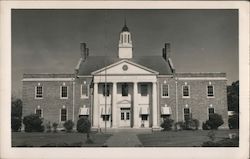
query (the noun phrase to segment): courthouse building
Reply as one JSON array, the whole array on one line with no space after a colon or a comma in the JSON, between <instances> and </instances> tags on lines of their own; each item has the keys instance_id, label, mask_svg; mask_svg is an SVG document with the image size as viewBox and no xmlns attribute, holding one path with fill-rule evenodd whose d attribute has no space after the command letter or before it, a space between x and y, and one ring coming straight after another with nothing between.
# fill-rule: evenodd
<instances>
[{"instance_id":1,"label":"courthouse building","mask_svg":"<svg viewBox=\"0 0 250 159\"><path fill-rule=\"evenodd\" d=\"M23 116L35 113L45 120L43 122L58 123L61 128L64 121L71 120L76 124L77 120L82 116L88 117L92 124L92 128L150 128L157 130L164 118L172 118L175 122L184 121L189 118L198 119L201 127L202 123L209 119L209 114L217 113L223 116L224 123L220 128L228 128L226 81L226 73L178 73L175 69L170 57L170 43L165 43L162 52L162 56L137 56L133 49L132 38L129 28L125 24L120 33L117 56L113 57L107 56L92 56L85 43L81 43L81 56L72 74L24 74L22 79L23 85Z\"/></svg>"}]
</instances>

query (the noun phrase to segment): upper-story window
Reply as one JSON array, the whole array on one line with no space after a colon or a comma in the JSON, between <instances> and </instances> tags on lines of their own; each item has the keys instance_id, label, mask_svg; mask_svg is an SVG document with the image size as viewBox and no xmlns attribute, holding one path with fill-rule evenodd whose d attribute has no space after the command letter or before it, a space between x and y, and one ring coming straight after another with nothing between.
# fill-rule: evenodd
<instances>
[{"instance_id":1,"label":"upper-story window","mask_svg":"<svg viewBox=\"0 0 250 159\"><path fill-rule=\"evenodd\" d=\"M41 86L36 86L35 93L35 98L39 98L37 99L42 98L43 98L43 87Z\"/></svg>"},{"instance_id":2,"label":"upper-story window","mask_svg":"<svg viewBox=\"0 0 250 159\"><path fill-rule=\"evenodd\" d=\"M167 84L162 84L162 97L169 97L169 85Z\"/></svg>"},{"instance_id":3,"label":"upper-story window","mask_svg":"<svg viewBox=\"0 0 250 159\"><path fill-rule=\"evenodd\" d=\"M141 84L141 96L147 96L148 94L148 88L147 84Z\"/></svg>"},{"instance_id":4,"label":"upper-story window","mask_svg":"<svg viewBox=\"0 0 250 159\"><path fill-rule=\"evenodd\" d=\"M89 85L85 84L82 84L81 87L81 98L88 98L89 94Z\"/></svg>"},{"instance_id":5,"label":"upper-story window","mask_svg":"<svg viewBox=\"0 0 250 159\"><path fill-rule=\"evenodd\" d=\"M60 95L61 93L61 98L68 98L68 87L66 86L61 86L61 91Z\"/></svg>"},{"instance_id":6,"label":"upper-story window","mask_svg":"<svg viewBox=\"0 0 250 159\"><path fill-rule=\"evenodd\" d=\"M122 86L122 96L128 96L128 84L127 83L123 83Z\"/></svg>"},{"instance_id":7,"label":"upper-story window","mask_svg":"<svg viewBox=\"0 0 250 159\"><path fill-rule=\"evenodd\" d=\"M110 96L110 85L108 84L103 84L102 90L103 94L103 96Z\"/></svg>"},{"instance_id":8,"label":"upper-story window","mask_svg":"<svg viewBox=\"0 0 250 159\"><path fill-rule=\"evenodd\" d=\"M212 85L208 85L210 86L207 86L207 96L210 97L214 97L214 87Z\"/></svg>"},{"instance_id":9,"label":"upper-story window","mask_svg":"<svg viewBox=\"0 0 250 159\"><path fill-rule=\"evenodd\" d=\"M185 85L183 86L182 87L183 97L189 97L190 95L190 86L189 85Z\"/></svg>"}]
</instances>

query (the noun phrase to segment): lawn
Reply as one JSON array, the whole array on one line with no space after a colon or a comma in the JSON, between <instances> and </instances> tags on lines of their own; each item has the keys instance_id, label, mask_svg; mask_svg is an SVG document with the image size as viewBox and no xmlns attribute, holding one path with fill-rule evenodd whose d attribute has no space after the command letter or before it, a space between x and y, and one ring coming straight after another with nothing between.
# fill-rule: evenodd
<instances>
[{"instance_id":1,"label":"lawn","mask_svg":"<svg viewBox=\"0 0 250 159\"><path fill-rule=\"evenodd\" d=\"M81 146L86 147L84 146L91 147L99 147L103 146L106 141L111 135L111 134L94 133L90 134L90 137L94 143L90 144L85 143L86 139L86 134L79 133L75 132L69 133L65 132L51 133L41 133L35 132L31 133L19 132L12 132L12 146L15 147L66 147L73 147L77 146L77 147Z\"/></svg>"},{"instance_id":2,"label":"lawn","mask_svg":"<svg viewBox=\"0 0 250 159\"><path fill-rule=\"evenodd\" d=\"M200 130L194 131L190 130L186 130L184 131L176 131L154 132L150 134L139 134L137 135L144 147L192 147L201 146L203 142L205 142L210 140L208 136L207 135L209 131L205 130ZM227 138L229 133L236 133L238 136L238 130L215 130L215 141L218 141Z\"/></svg>"}]
</instances>

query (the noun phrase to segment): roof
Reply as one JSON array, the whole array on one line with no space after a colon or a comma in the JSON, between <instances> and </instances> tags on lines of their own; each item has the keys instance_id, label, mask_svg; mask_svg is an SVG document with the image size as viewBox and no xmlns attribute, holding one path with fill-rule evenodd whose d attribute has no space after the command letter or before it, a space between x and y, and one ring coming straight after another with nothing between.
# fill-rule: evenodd
<instances>
[{"instance_id":1,"label":"roof","mask_svg":"<svg viewBox=\"0 0 250 159\"><path fill-rule=\"evenodd\" d=\"M88 56L86 60L81 62L79 66L78 75L91 75L92 72L96 71L119 61L124 60L117 57L105 56ZM164 60L164 58L160 56L137 56L130 59L126 59L143 66L153 70L159 72L160 75L168 75L172 74L172 71L170 66L168 62Z\"/></svg>"},{"instance_id":2,"label":"roof","mask_svg":"<svg viewBox=\"0 0 250 159\"><path fill-rule=\"evenodd\" d=\"M129 32L129 30L126 24L125 24L122 29L122 32L126 32L124 31Z\"/></svg>"}]
</instances>

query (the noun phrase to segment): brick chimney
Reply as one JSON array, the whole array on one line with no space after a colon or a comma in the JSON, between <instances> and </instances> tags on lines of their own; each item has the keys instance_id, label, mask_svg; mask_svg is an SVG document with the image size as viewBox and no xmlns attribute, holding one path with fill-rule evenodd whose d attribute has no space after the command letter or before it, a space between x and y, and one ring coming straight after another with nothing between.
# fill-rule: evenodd
<instances>
[{"instance_id":1,"label":"brick chimney","mask_svg":"<svg viewBox=\"0 0 250 159\"><path fill-rule=\"evenodd\" d=\"M168 60L170 58L171 48L170 47L170 43L165 43L165 50L166 58L164 59Z\"/></svg>"},{"instance_id":2,"label":"brick chimney","mask_svg":"<svg viewBox=\"0 0 250 159\"><path fill-rule=\"evenodd\" d=\"M80 43L81 55L82 60L85 61L86 59L89 55L89 48L86 47L86 43Z\"/></svg>"}]
</instances>

